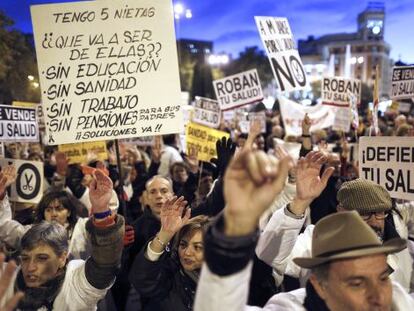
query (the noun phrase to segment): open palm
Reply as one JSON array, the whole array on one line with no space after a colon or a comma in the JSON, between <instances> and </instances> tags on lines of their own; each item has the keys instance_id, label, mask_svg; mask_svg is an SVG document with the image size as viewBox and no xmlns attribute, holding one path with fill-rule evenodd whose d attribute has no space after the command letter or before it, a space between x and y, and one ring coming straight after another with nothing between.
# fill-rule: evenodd
<instances>
[{"instance_id":1,"label":"open palm","mask_svg":"<svg viewBox=\"0 0 414 311\"><path fill-rule=\"evenodd\" d=\"M319 196L326 186L328 181L334 170L334 168L330 167L325 170L320 178L320 172L322 165L326 162L327 158L322 152L316 151L311 151L305 157L298 160L296 172L297 182L296 180L297 198L304 200L312 200Z\"/></svg>"},{"instance_id":2,"label":"open palm","mask_svg":"<svg viewBox=\"0 0 414 311\"><path fill-rule=\"evenodd\" d=\"M16 169L14 165L9 165L5 167L4 167L0 173L0 195L3 195L7 188L15 182L17 176Z\"/></svg>"},{"instance_id":3,"label":"open palm","mask_svg":"<svg viewBox=\"0 0 414 311\"><path fill-rule=\"evenodd\" d=\"M183 212L188 202L184 200L184 197L177 198L175 195L172 199L167 200L164 204L161 209L160 217L161 223L161 230L168 233L172 237L176 233L186 224L187 224L190 217L190 209L187 209L183 217Z\"/></svg>"}]
</instances>

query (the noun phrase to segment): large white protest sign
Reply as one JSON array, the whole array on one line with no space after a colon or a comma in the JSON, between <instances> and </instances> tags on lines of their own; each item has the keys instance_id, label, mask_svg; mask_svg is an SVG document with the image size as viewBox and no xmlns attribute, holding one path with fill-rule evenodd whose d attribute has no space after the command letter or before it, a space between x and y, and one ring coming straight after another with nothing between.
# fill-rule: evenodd
<instances>
[{"instance_id":1,"label":"large white protest sign","mask_svg":"<svg viewBox=\"0 0 414 311\"><path fill-rule=\"evenodd\" d=\"M313 106L304 106L288 99L284 97L280 97L279 100L282 117L285 126L285 130L287 135L294 135L298 136L302 134L302 130L301 125L306 113L308 114L311 120L312 124L310 130L313 131L329 127L334 124L335 114L331 106L324 105L320 104Z\"/></svg>"},{"instance_id":2,"label":"large white protest sign","mask_svg":"<svg viewBox=\"0 0 414 311\"><path fill-rule=\"evenodd\" d=\"M393 70L391 88L391 99L401 99L414 98L414 66L402 66L398 67L394 67Z\"/></svg>"},{"instance_id":3,"label":"large white protest sign","mask_svg":"<svg viewBox=\"0 0 414 311\"><path fill-rule=\"evenodd\" d=\"M247 71L217 80L213 81L213 84L216 96L222 110L226 110L260 101L263 99L263 95L259 77L256 69Z\"/></svg>"},{"instance_id":4,"label":"large white protest sign","mask_svg":"<svg viewBox=\"0 0 414 311\"><path fill-rule=\"evenodd\" d=\"M172 4L169 0L112 1L104 0L41 5L31 6L34 34L47 133L47 141L49 145L59 144L165 134L179 132L182 126L182 115L180 111L181 98Z\"/></svg>"},{"instance_id":5,"label":"large white protest sign","mask_svg":"<svg viewBox=\"0 0 414 311\"><path fill-rule=\"evenodd\" d=\"M342 78L344 77L324 77L322 80L321 92L323 104L336 106L341 107L350 107L350 100L349 93L356 95L357 105L359 105L361 100L361 80Z\"/></svg>"},{"instance_id":6,"label":"large white protest sign","mask_svg":"<svg viewBox=\"0 0 414 311\"><path fill-rule=\"evenodd\" d=\"M37 112L36 108L27 108L8 106L4 105L0 105L0 141L12 141L37 142L39 139L39 134Z\"/></svg>"},{"instance_id":7,"label":"large white protest sign","mask_svg":"<svg viewBox=\"0 0 414 311\"><path fill-rule=\"evenodd\" d=\"M281 91L291 91L304 89L307 85L307 77L301 60L287 19L286 18L268 17L256 16L255 19L261 38L269 59L273 72L274 76L277 81Z\"/></svg>"},{"instance_id":8,"label":"large white protest sign","mask_svg":"<svg viewBox=\"0 0 414 311\"><path fill-rule=\"evenodd\" d=\"M43 163L36 161L28 161L4 158L0 160L0 167L4 167L12 163L16 167L17 173L17 177L15 183L11 187L10 200L16 202L39 203L43 195Z\"/></svg>"},{"instance_id":9,"label":"large white protest sign","mask_svg":"<svg viewBox=\"0 0 414 311\"><path fill-rule=\"evenodd\" d=\"M334 122L333 126L333 130L345 132L346 133L350 131L351 121L352 114L351 113L350 107L344 107L342 108L337 108L336 110Z\"/></svg>"},{"instance_id":10,"label":"large white protest sign","mask_svg":"<svg viewBox=\"0 0 414 311\"><path fill-rule=\"evenodd\" d=\"M207 98L200 97L196 96L195 101L193 120L193 122L213 128L218 128L220 124L221 117L221 113L219 105L217 101Z\"/></svg>"},{"instance_id":11,"label":"large white protest sign","mask_svg":"<svg viewBox=\"0 0 414 311\"><path fill-rule=\"evenodd\" d=\"M401 199L414 200L414 138L410 137L398 137L398 139L391 139L388 137L361 137L359 141L359 177L373 181L382 186L390 193L391 197Z\"/></svg>"}]
</instances>

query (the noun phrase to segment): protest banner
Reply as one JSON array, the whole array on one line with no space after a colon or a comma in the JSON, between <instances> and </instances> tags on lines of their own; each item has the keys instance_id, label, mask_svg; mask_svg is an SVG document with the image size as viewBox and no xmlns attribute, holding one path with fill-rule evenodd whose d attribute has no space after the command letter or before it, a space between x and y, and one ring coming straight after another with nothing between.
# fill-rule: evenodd
<instances>
[{"instance_id":1,"label":"protest banner","mask_svg":"<svg viewBox=\"0 0 414 311\"><path fill-rule=\"evenodd\" d=\"M350 107L344 107L342 108L337 108L336 110L334 122L333 126L333 130L340 131L347 133L350 131L351 121L352 114L351 113Z\"/></svg>"},{"instance_id":2,"label":"protest banner","mask_svg":"<svg viewBox=\"0 0 414 311\"><path fill-rule=\"evenodd\" d=\"M42 105L39 103L27 102L17 101L13 101L12 104L12 106L16 107L31 108L36 109L37 113L37 114L39 129L43 129L45 128L43 112Z\"/></svg>"},{"instance_id":3,"label":"protest banner","mask_svg":"<svg viewBox=\"0 0 414 311\"><path fill-rule=\"evenodd\" d=\"M207 98L200 97L196 96L195 99L194 109L193 122L213 128L219 127L221 118L221 113L219 105L217 101Z\"/></svg>"},{"instance_id":4,"label":"protest banner","mask_svg":"<svg viewBox=\"0 0 414 311\"><path fill-rule=\"evenodd\" d=\"M370 180L384 187L392 197L397 199L414 200L414 137L398 137L398 140L387 137L360 137L359 144L359 174L360 178Z\"/></svg>"},{"instance_id":5,"label":"protest banner","mask_svg":"<svg viewBox=\"0 0 414 311\"><path fill-rule=\"evenodd\" d=\"M226 132L224 132L213 129L193 123L189 123L186 128L186 141L185 145L187 154L197 154L198 160L203 161L209 162L211 158L217 157L216 150L216 142L223 137L229 138L231 136Z\"/></svg>"},{"instance_id":6,"label":"protest banner","mask_svg":"<svg viewBox=\"0 0 414 311\"><path fill-rule=\"evenodd\" d=\"M164 134L180 132L182 124L182 115L180 111L181 98L172 4L170 0L142 0L138 2L131 0L124 1L92 1L37 5L31 6L31 10L43 106L45 115L47 142L50 145Z\"/></svg>"},{"instance_id":7,"label":"protest banner","mask_svg":"<svg viewBox=\"0 0 414 311\"><path fill-rule=\"evenodd\" d=\"M393 68L392 78L391 85L391 99L405 99L414 98L414 66L398 66Z\"/></svg>"},{"instance_id":8,"label":"protest banner","mask_svg":"<svg viewBox=\"0 0 414 311\"><path fill-rule=\"evenodd\" d=\"M0 105L0 141L17 142L39 142L39 132L37 114L37 110L34 108L28 108L16 107L4 105Z\"/></svg>"},{"instance_id":9,"label":"protest banner","mask_svg":"<svg viewBox=\"0 0 414 311\"><path fill-rule=\"evenodd\" d=\"M349 92L355 95L358 106L361 101L361 90L362 88L360 80L343 78L344 77L324 77L322 80L321 92L322 102L323 104L341 107L349 107L351 99L350 100Z\"/></svg>"},{"instance_id":10,"label":"protest banner","mask_svg":"<svg viewBox=\"0 0 414 311\"><path fill-rule=\"evenodd\" d=\"M0 167L4 167L12 163L16 167L17 173L17 177L15 183L11 187L11 192L9 193L9 197L10 201L16 202L31 203L39 203L43 195L43 163L38 161L28 161L4 158L0 160Z\"/></svg>"},{"instance_id":11,"label":"protest banner","mask_svg":"<svg viewBox=\"0 0 414 311\"><path fill-rule=\"evenodd\" d=\"M285 128L286 134L298 136L302 134L301 124L307 112L312 123L310 130L313 131L329 127L334 124L335 115L332 107L326 105L318 104L314 106L304 106L288 99L284 97L279 97L280 109Z\"/></svg>"},{"instance_id":12,"label":"protest banner","mask_svg":"<svg viewBox=\"0 0 414 311\"><path fill-rule=\"evenodd\" d=\"M102 161L107 160L108 156L105 141L101 141L97 142L93 142L70 144L62 144L58 146L58 150L64 153L69 161L69 164L73 164L77 163L84 164L88 164L90 159Z\"/></svg>"},{"instance_id":13,"label":"protest banner","mask_svg":"<svg viewBox=\"0 0 414 311\"><path fill-rule=\"evenodd\" d=\"M244 72L213 81L213 84L216 96L222 110L227 110L260 101L263 99L263 94L258 73L256 69L252 69Z\"/></svg>"},{"instance_id":14,"label":"protest banner","mask_svg":"<svg viewBox=\"0 0 414 311\"><path fill-rule=\"evenodd\" d=\"M412 110L411 109L412 104L410 103L402 102L398 102L398 111L404 113L408 113Z\"/></svg>"},{"instance_id":15,"label":"protest banner","mask_svg":"<svg viewBox=\"0 0 414 311\"><path fill-rule=\"evenodd\" d=\"M291 91L304 89L308 85L306 74L301 60L287 19L285 18L271 17L255 16L255 20L264 46L268 56L272 69L275 78L281 91Z\"/></svg>"},{"instance_id":16,"label":"protest banner","mask_svg":"<svg viewBox=\"0 0 414 311\"><path fill-rule=\"evenodd\" d=\"M120 143L131 146L138 146L142 147L153 146L155 142L154 137L155 136L146 136L144 137L139 137L135 138L125 139L120 140Z\"/></svg>"}]
</instances>

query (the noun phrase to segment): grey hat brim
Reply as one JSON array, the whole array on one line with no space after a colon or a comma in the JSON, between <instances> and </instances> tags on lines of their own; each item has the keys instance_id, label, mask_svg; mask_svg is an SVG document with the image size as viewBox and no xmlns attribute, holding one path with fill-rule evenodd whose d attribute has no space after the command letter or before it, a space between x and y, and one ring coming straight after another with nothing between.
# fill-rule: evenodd
<instances>
[{"instance_id":1,"label":"grey hat brim","mask_svg":"<svg viewBox=\"0 0 414 311\"><path fill-rule=\"evenodd\" d=\"M348 259L378 254L389 254L398 252L406 248L406 240L399 238L389 240L382 245L353 250L343 252L335 254L325 257L309 257L305 258L301 257L295 258L293 259L294 263L303 268L311 269L325 263L336 260L344 259Z\"/></svg>"}]
</instances>

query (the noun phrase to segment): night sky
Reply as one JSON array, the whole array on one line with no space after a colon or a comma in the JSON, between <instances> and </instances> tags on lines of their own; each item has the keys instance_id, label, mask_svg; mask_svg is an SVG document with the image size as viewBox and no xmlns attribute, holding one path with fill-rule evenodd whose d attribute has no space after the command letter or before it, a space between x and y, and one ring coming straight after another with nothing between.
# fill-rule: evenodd
<instances>
[{"instance_id":1,"label":"night sky","mask_svg":"<svg viewBox=\"0 0 414 311\"><path fill-rule=\"evenodd\" d=\"M254 20L255 15L287 17L296 39L305 39L310 35L319 36L330 33L355 32L357 27L356 20L357 14L367 7L368 1L362 0L346 0L342 1L334 0L181 0L185 7L191 9L193 15L193 19L181 19L177 33L178 38L209 40L214 41L214 53L225 52L230 53L235 57L247 46L252 46L256 45L262 48L260 38ZM414 0L384 0L386 9L385 40L392 45L391 56L394 60L400 59L405 62L414 63L414 37L413 33L414 5ZM0 8L15 21L15 27L25 32L32 32L29 5L34 4L60 2L70 2L55 0L0 0Z\"/></svg>"}]
</instances>

